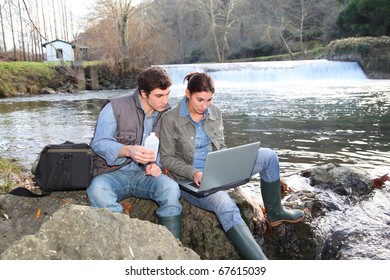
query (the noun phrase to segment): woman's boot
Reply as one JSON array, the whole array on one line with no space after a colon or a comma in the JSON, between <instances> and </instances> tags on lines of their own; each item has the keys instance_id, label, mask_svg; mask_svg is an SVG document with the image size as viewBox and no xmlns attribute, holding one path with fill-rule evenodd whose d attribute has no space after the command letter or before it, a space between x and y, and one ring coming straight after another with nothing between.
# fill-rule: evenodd
<instances>
[{"instance_id":1,"label":"woman's boot","mask_svg":"<svg viewBox=\"0 0 390 280\"><path fill-rule=\"evenodd\" d=\"M229 229L226 233L229 239L233 244L240 254L243 259L250 260L267 260L266 256L263 253L259 245L258 245L249 229L245 223L241 223L243 224L238 224Z\"/></svg>"},{"instance_id":2,"label":"woman's boot","mask_svg":"<svg viewBox=\"0 0 390 280\"><path fill-rule=\"evenodd\" d=\"M295 223L303 220L304 216L303 211L295 209L285 210L281 204L281 193L280 180L272 182L266 182L261 179L261 192L267 217L267 222L269 226L274 227L281 224L283 222L291 223Z\"/></svg>"}]
</instances>

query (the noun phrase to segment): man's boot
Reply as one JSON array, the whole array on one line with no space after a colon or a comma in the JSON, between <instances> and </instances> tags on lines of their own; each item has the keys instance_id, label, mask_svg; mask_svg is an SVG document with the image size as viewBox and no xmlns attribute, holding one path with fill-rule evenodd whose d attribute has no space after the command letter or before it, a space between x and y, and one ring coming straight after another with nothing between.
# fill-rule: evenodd
<instances>
[{"instance_id":1,"label":"man's boot","mask_svg":"<svg viewBox=\"0 0 390 280\"><path fill-rule=\"evenodd\" d=\"M241 223L243 224L238 224L229 229L226 233L229 239L233 244L240 254L243 259L250 260L267 260L267 258L262 251L259 245L258 245L249 229L245 223Z\"/></svg>"},{"instance_id":2,"label":"man's boot","mask_svg":"<svg viewBox=\"0 0 390 280\"><path fill-rule=\"evenodd\" d=\"M181 239L181 215L176 215L178 216L159 217L158 218L158 224L165 226L177 239Z\"/></svg>"},{"instance_id":3,"label":"man's boot","mask_svg":"<svg viewBox=\"0 0 390 280\"><path fill-rule=\"evenodd\" d=\"M269 226L274 227L281 224L283 222L291 223L295 223L303 220L304 216L303 211L295 209L285 210L281 204L281 193L280 180L275 181L270 183L265 181L261 180L261 192L267 217L267 222Z\"/></svg>"}]
</instances>

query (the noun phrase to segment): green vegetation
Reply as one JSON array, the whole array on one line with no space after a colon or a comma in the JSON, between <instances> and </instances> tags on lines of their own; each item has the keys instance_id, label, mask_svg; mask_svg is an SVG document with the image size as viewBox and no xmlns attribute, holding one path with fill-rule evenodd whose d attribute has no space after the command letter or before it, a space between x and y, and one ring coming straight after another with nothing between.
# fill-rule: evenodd
<instances>
[{"instance_id":1,"label":"green vegetation","mask_svg":"<svg viewBox=\"0 0 390 280\"><path fill-rule=\"evenodd\" d=\"M240 48L235 52L234 52L229 55L228 54L228 59L252 58L253 57L268 56L273 54L273 47L271 44L262 42L257 42L253 46L247 47L249 46L244 46Z\"/></svg>"},{"instance_id":2,"label":"green vegetation","mask_svg":"<svg viewBox=\"0 0 390 280\"><path fill-rule=\"evenodd\" d=\"M264 56L245 59L231 60L227 61L229 62L246 62L267 61L287 61L292 59L290 55L291 54L282 54L278 55ZM315 59L319 57L323 57L325 55L326 51L326 47L320 47L315 49L307 51L307 52L303 54L300 52L293 53L293 58L296 60Z\"/></svg>"},{"instance_id":3,"label":"green vegetation","mask_svg":"<svg viewBox=\"0 0 390 280\"><path fill-rule=\"evenodd\" d=\"M84 61L83 64L84 67L93 66L101 65L104 64L104 61L98 60L94 61Z\"/></svg>"},{"instance_id":4,"label":"green vegetation","mask_svg":"<svg viewBox=\"0 0 390 280\"><path fill-rule=\"evenodd\" d=\"M5 194L12 190L15 186L15 182L21 177L23 168L16 162L11 160L5 159L0 157L0 195Z\"/></svg>"},{"instance_id":5,"label":"green vegetation","mask_svg":"<svg viewBox=\"0 0 390 280\"><path fill-rule=\"evenodd\" d=\"M337 19L337 25L343 37L354 36L352 37L369 36L379 36L390 35L390 0L353 0L339 15Z\"/></svg>"},{"instance_id":6,"label":"green vegetation","mask_svg":"<svg viewBox=\"0 0 390 280\"><path fill-rule=\"evenodd\" d=\"M0 97L9 97L18 95L18 93L34 95L39 93L42 88L47 87L60 77L55 69L41 62L0 62Z\"/></svg>"}]
</instances>

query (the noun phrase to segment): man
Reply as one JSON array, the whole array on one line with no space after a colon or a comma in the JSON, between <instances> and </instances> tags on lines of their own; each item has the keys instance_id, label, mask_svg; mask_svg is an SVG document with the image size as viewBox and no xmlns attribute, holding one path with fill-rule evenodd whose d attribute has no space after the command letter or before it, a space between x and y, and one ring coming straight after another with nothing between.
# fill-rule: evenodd
<instances>
[{"instance_id":1,"label":"man","mask_svg":"<svg viewBox=\"0 0 390 280\"><path fill-rule=\"evenodd\" d=\"M138 87L133 94L108 100L100 112L91 145L97 156L94 162L94 173L96 174L87 190L88 198L92 207L106 208L114 212L123 212L122 206L119 202L124 199L131 196L144 199L153 199L159 206L156 212L159 224L166 226L176 238L180 238L181 232L181 213L182 207L179 201L180 193L178 184L163 173L160 164L159 155L154 155L153 151L145 149L143 145L146 138L152 131L158 136L160 131L161 121L161 115L170 108L168 99L172 82L165 70L159 67L150 67L141 72L138 78Z\"/></svg>"}]
</instances>

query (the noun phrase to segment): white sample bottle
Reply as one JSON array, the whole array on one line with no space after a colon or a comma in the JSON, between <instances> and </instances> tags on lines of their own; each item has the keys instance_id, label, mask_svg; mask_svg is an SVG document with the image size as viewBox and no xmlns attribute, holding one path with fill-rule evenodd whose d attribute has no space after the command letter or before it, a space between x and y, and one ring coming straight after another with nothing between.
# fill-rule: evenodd
<instances>
[{"instance_id":1,"label":"white sample bottle","mask_svg":"<svg viewBox=\"0 0 390 280\"><path fill-rule=\"evenodd\" d=\"M159 144L159 140L155 134L155 132L151 132L149 136L145 139L145 143L144 145L147 150L152 150L154 153L154 157L155 155L154 161L156 161L156 157L158 152Z\"/></svg>"}]
</instances>

